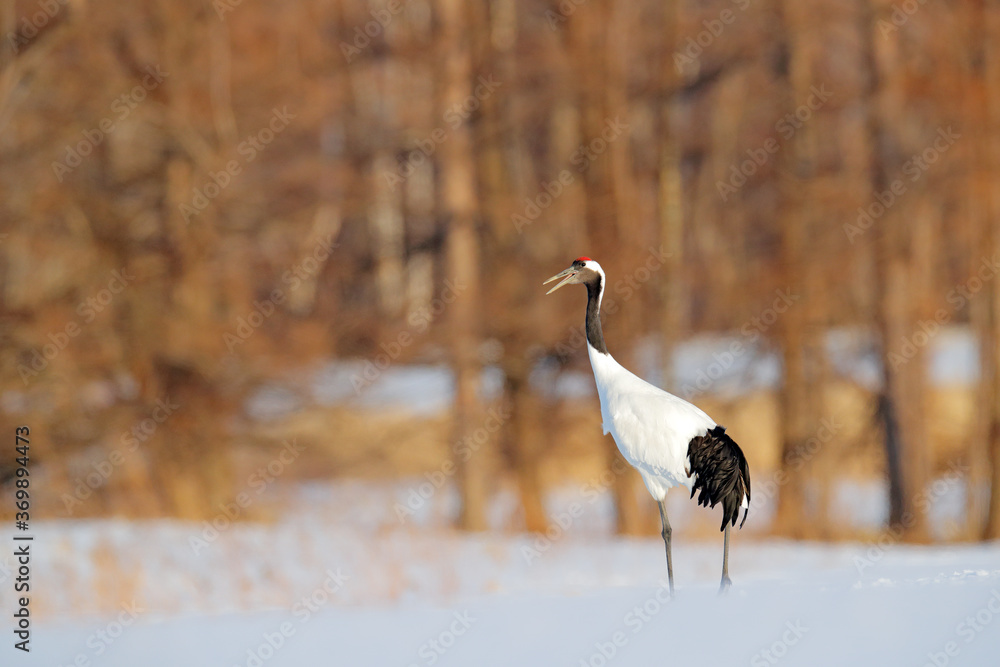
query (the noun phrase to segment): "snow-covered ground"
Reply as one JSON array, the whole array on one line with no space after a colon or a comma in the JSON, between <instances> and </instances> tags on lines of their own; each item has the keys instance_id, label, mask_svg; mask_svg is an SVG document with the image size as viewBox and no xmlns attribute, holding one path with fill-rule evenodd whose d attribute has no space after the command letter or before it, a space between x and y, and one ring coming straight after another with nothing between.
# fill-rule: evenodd
<instances>
[{"instance_id":1,"label":"snow-covered ground","mask_svg":"<svg viewBox=\"0 0 1000 667\"><path fill-rule=\"evenodd\" d=\"M459 600L448 606L413 604L370 607L343 606L332 602L312 613L304 606L293 612L279 610L209 616L189 615L148 621L141 618L100 655L88 646L107 646L92 639L101 628L109 632L116 621L47 625L37 632L33 664L65 665L82 655L92 657L92 664L109 666L356 665L643 665L666 664L723 665L995 665L1000 647L1000 575L996 550L910 551L888 556L880 577L863 583L855 580L849 550L837 554L782 544L746 548L737 587L726 598L717 596L714 583L690 578L692 567L679 567L682 583L674 600L667 601L665 588L654 581L641 585L565 584L563 593L522 592ZM702 549L679 549L679 562L706 555ZM639 550L652 559L658 550L642 545ZM579 549L572 560L587 558L587 549Z\"/></svg>"},{"instance_id":2,"label":"snow-covered ground","mask_svg":"<svg viewBox=\"0 0 1000 667\"><path fill-rule=\"evenodd\" d=\"M38 522L32 563L34 627L30 656L14 651L12 634L0 649L1 665L187 666L358 665L642 665L660 664L749 665L995 665L1000 651L1000 544L924 547L900 545L889 534L872 543L827 544L780 541L750 530L734 534L730 565L735 586L727 596L717 595L722 539L696 540L698 521L716 518L678 495L675 546L676 599L666 600L663 548L659 538L625 539L610 535L606 497L589 503L570 491L555 495L549 507L554 521L546 537L504 534L464 535L446 528L447 493L400 521L394 503L409 496L406 484L391 493L374 484L347 483L289 491L271 523L228 522L221 513L214 528L172 521L132 522L105 520ZM10 620L12 571L0 567L0 614Z\"/></svg>"}]
</instances>

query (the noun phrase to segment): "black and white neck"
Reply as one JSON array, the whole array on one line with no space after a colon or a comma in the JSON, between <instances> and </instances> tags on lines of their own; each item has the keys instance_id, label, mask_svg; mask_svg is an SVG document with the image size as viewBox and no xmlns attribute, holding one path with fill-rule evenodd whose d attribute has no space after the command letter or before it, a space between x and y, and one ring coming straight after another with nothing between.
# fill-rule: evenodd
<instances>
[{"instance_id":1,"label":"black and white neck","mask_svg":"<svg viewBox=\"0 0 1000 667\"><path fill-rule=\"evenodd\" d=\"M576 262L582 262L582 269L580 273L580 281L584 283L587 289L588 297L586 316L586 333L588 345L597 352L604 354L609 354L603 336L600 315L600 308L605 287L606 279L603 270L597 262L585 257L581 257Z\"/></svg>"}]
</instances>

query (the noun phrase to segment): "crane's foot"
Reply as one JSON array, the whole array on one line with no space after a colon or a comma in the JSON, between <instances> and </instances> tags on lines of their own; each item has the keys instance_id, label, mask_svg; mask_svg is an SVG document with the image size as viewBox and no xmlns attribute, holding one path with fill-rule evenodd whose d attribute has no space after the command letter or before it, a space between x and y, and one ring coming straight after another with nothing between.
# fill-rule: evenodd
<instances>
[{"instance_id":1,"label":"crane's foot","mask_svg":"<svg viewBox=\"0 0 1000 667\"><path fill-rule=\"evenodd\" d=\"M719 591L720 595L726 594L732 586L732 581L727 575L722 578Z\"/></svg>"}]
</instances>

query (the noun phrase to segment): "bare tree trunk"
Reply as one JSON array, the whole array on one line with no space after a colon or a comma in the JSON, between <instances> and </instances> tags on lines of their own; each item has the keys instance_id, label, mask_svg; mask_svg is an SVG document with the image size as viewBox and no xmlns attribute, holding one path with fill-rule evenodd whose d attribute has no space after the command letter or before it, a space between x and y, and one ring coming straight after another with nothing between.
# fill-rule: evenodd
<instances>
[{"instance_id":1,"label":"bare tree trunk","mask_svg":"<svg viewBox=\"0 0 1000 667\"><path fill-rule=\"evenodd\" d=\"M790 308L783 317L780 329L781 346L784 362L780 399L782 408L781 429L781 466L787 480L779 491L776 523L781 531L793 537L802 538L808 533L804 470L793 467L803 451L810 432L809 396L811 391L806 372L805 345L805 318L802 309ZM793 215L785 213L783 229L783 257L786 281L790 285L802 285L804 276L801 227Z\"/></svg>"},{"instance_id":2,"label":"bare tree trunk","mask_svg":"<svg viewBox=\"0 0 1000 667\"><path fill-rule=\"evenodd\" d=\"M1000 3L988 0L982 5L984 16L983 60L985 71L985 121L984 172L981 176L983 204L988 222L987 231L990 241L987 246L993 258L1000 252L1000 195L996 190L1000 177L1000 60L1000 48L997 41L1000 37ZM991 383L989 394L989 427L987 449L990 464L989 471L990 493L986 520L982 532L983 539L1000 539L1000 282L995 278L989 282L989 337L986 343L990 353L983 363L988 366ZM979 489L971 488L969 493L976 493Z\"/></svg>"},{"instance_id":3,"label":"bare tree trunk","mask_svg":"<svg viewBox=\"0 0 1000 667\"><path fill-rule=\"evenodd\" d=\"M812 536L823 530L824 508L809 512L805 490L813 465L802 465L807 440L813 435L819 421L818 409L821 402L821 387L816 377L816 353L819 347L810 316L813 309L816 268L811 254L814 210L810 202L816 159L814 142L810 141L810 126L806 125L799 129L779 156L783 163L778 175L780 196L778 216L782 235L782 263L785 286L803 295L803 303L784 312L779 326L784 367L784 374L780 397L782 409L781 430L781 465L787 481L778 493L777 524L783 532L798 538ZM785 109L790 111L809 96L813 67L806 46L810 38L806 32L808 17L807 10L791 0L782 0L780 6L784 42L788 63Z\"/></svg>"},{"instance_id":4,"label":"bare tree trunk","mask_svg":"<svg viewBox=\"0 0 1000 667\"><path fill-rule=\"evenodd\" d=\"M454 441L463 441L473 435L474 423L479 410L477 392L481 371L478 359L479 319L479 251L476 224L477 217L475 170L470 133L465 125L459 125L441 146L442 187L443 211L449 223L447 261L449 278L464 291L450 306L452 359L455 377ZM470 92L470 58L468 24L465 14L466 6L461 0L441 0L441 54L444 59L443 88L440 107L442 111L455 100L463 100ZM462 507L459 523L465 530L484 530L486 526L486 470L484 452L478 451L466 460L459 459L458 477L461 491Z\"/></svg>"},{"instance_id":5,"label":"bare tree trunk","mask_svg":"<svg viewBox=\"0 0 1000 667\"><path fill-rule=\"evenodd\" d=\"M889 524L903 530L908 539L921 540L927 537L926 507L914 501L928 479L928 447L924 417L926 348L903 350L915 330L919 294L913 284L917 271L926 271L928 267L912 265L922 254L911 237L905 201L895 200L886 204L875 230L876 298L875 309L881 348L883 379L878 409L883 423L890 501ZM900 120L906 113L903 80L904 74L899 55L898 34L877 35L870 22L867 29L868 53L872 82L869 99L872 154L871 178L873 198L877 195L884 199L895 183L889 180L889 171L906 153L905 138L897 128Z\"/></svg>"},{"instance_id":6,"label":"bare tree trunk","mask_svg":"<svg viewBox=\"0 0 1000 667\"><path fill-rule=\"evenodd\" d=\"M528 289L523 277L528 266L521 235L511 222L509 194L520 179L506 171L504 121L514 110L514 103L507 91L517 90L517 63L513 51L517 36L517 4L511 0L495 0L487 5L472 5L469 32L475 39L474 60L477 71L499 83L499 89L481 100L480 115L472 130L476 145L475 158L479 175L481 210L490 232L484 240L483 267L493 278L483 287L483 296L498 312L519 313L520 317L498 318L491 321L488 333L500 341L504 353L498 362L504 375L503 402L507 409L500 437L504 459L516 481L522 511L523 527L530 532L543 532L547 526L541 470L543 454L537 432L535 401L528 380L532 365L530 349L536 335L533 325L537 320L533 312L538 302L534 283Z\"/></svg>"},{"instance_id":7,"label":"bare tree trunk","mask_svg":"<svg viewBox=\"0 0 1000 667\"><path fill-rule=\"evenodd\" d=\"M541 452L534 428L537 421L531 408L533 401L526 373L511 370L511 364L505 364L506 379L505 396L509 409L506 432L509 439L506 450L514 454L515 473L520 496L525 530L532 532L543 533L548 525L544 507L543 488L541 478Z\"/></svg>"},{"instance_id":8,"label":"bare tree trunk","mask_svg":"<svg viewBox=\"0 0 1000 667\"><path fill-rule=\"evenodd\" d=\"M972 270L979 252L993 252L993 223L990 214L990 202L993 183L990 166L989 103L982 81L982 66L976 66L976 59L985 64L988 53L988 17L981 3L970 3L966 15L971 45L979 44L978 50L973 51L963 66L965 114L974 137L972 174L965 185L967 190L965 197L966 224L959 239L963 253L968 258L966 270ZM966 504L966 522L963 538L978 539L984 537L988 528L987 517L990 497L981 492L990 485L992 434L996 401L997 359L995 352L997 333L995 318L996 286L990 283L983 298L972 300L969 305L970 327L977 341L980 358L978 379L974 389L975 414L972 432L967 439L965 459L968 466Z\"/></svg>"},{"instance_id":9,"label":"bare tree trunk","mask_svg":"<svg viewBox=\"0 0 1000 667\"><path fill-rule=\"evenodd\" d=\"M665 127L665 136L662 142L659 185L660 197L660 237L664 248L668 254L665 259L663 279L661 283L661 365L664 387L669 391L673 391L675 371L673 363L674 348L681 336L685 326L686 304L683 268L685 223L683 201L683 188L680 167L680 148L675 138L668 136L669 130Z\"/></svg>"},{"instance_id":10,"label":"bare tree trunk","mask_svg":"<svg viewBox=\"0 0 1000 667\"><path fill-rule=\"evenodd\" d=\"M882 344L883 386L880 401L880 413L883 422L890 496L889 524L902 528L910 539L926 538L926 513L913 502L927 480L926 435L923 420L925 353L919 350L909 359L903 356L900 343L909 338L914 330L910 309L911 295L908 283L911 277L908 270L909 260L900 256L900 241L892 229L884 229L879 264L883 266L877 288L879 333ZM889 220L882 220L886 228L893 223Z\"/></svg>"},{"instance_id":11,"label":"bare tree trunk","mask_svg":"<svg viewBox=\"0 0 1000 667\"><path fill-rule=\"evenodd\" d=\"M980 358L978 379L973 389L977 397L974 421L972 431L967 438L965 460L969 467L965 508L966 520L963 532L964 539L978 539L983 537L990 497L980 493L990 484L991 464L990 457L993 407L996 401L994 391L997 363L994 358L995 332L993 318L994 287L990 285L983 299L978 299L970 303L970 326L976 339ZM970 193L970 222L978 231L982 224L979 242L974 246L981 249L990 247L991 224L982 225L985 216L978 210L982 207L971 204L977 193ZM969 256L974 257L972 243L968 243Z\"/></svg>"},{"instance_id":12,"label":"bare tree trunk","mask_svg":"<svg viewBox=\"0 0 1000 667\"><path fill-rule=\"evenodd\" d=\"M385 188L381 182L384 173L393 171L395 161L389 151L383 149L376 154L371 163L371 189L373 201L368 213L368 217L372 235L376 266L375 274L381 312L384 318L389 320L399 317L403 309L405 293L404 223L401 197L402 189Z\"/></svg>"}]
</instances>

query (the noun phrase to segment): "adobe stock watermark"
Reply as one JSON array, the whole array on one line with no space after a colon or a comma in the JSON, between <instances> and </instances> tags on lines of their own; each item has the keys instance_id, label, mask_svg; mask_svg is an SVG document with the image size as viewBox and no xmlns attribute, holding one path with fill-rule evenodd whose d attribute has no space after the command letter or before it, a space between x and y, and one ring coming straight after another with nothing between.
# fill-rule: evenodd
<instances>
[{"instance_id":1,"label":"adobe stock watermark","mask_svg":"<svg viewBox=\"0 0 1000 667\"><path fill-rule=\"evenodd\" d=\"M888 20L881 18L877 21L876 25L883 39L893 32L896 32L907 23L912 16L923 6L929 1L927 0L905 0L893 4Z\"/></svg>"},{"instance_id":2,"label":"adobe stock watermark","mask_svg":"<svg viewBox=\"0 0 1000 667\"><path fill-rule=\"evenodd\" d=\"M17 372L26 387L32 378L36 377L46 370L50 363L67 347L71 340L80 335L84 326L93 322L112 302L117 295L124 291L136 277L123 268L111 271L111 277L103 287L76 305L75 311L80 319L70 319L62 330L47 334L48 342L39 349L32 347L29 354L30 360L26 363L22 362L17 365Z\"/></svg>"},{"instance_id":3,"label":"adobe stock watermark","mask_svg":"<svg viewBox=\"0 0 1000 667\"><path fill-rule=\"evenodd\" d=\"M212 6L220 20L225 21L227 14L233 11L242 4L243 0L212 0Z\"/></svg>"},{"instance_id":4,"label":"adobe stock watermark","mask_svg":"<svg viewBox=\"0 0 1000 667\"><path fill-rule=\"evenodd\" d=\"M457 611L452 612L453 620L441 631L420 645L417 651L419 661L409 663L408 667L418 667L422 665L430 666L436 664L457 642L459 638L465 635L477 619L471 616L470 612L466 610L461 612Z\"/></svg>"},{"instance_id":5,"label":"adobe stock watermark","mask_svg":"<svg viewBox=\"0 0 1000 667\"><path fill-rule=\"evenodd\" d=\"M166 420L182 406L167 397L157 400L148 417L134 424L131 429L120 436L121 447L114 448L98 462L91 464L93 471L84 476L76 478L72 493L63 493L61 497L66 515L73 516L77 507L92 496L93 492L105 485L115 471L123 465L131 454L137 450L140 444L149 439Z\"/></svg>"},{"instance_id":6,"label":"adobe stock watermark","mask_svg":"<svg viewBox=\"0 0 1000 667\"><path fill-rule=\"evenodd\" d=\"M902 166L902 175L908 178L896 178L889 185L887 189L875 194L874 200L869 205L859 208L855 223L844 223L843 228L848 240L852 243L870 229L908 190L907 180L911 183L918 181L961 136L949 126L947 128L939 127L932 144L919 153L912 155Z\"/></svg>"},{"instance_id":7,"label":"adobe stock watermark","mask_svg":"<svg viewBox=\"0 0 1000 667\"><path fill-rule=\"evenodd\" d=\"M990 596L982 607L974 614L969 614L955 626L954 634L963 640L964 645L970 644L990 626L997 615L1000 615L1000 590L995 588L990 591ZM953 639L946 642L940 650L927 652L927 661L923 663L923 667L945 667L962 652L962 644Z\"/></svg>"},{"instance_id":8,"label":"adobe stock watermark","mask_svg":"<svg viewBox=\"0 0 1000 667\"><path fill-rule=\"evenodd\" d=\"M943 307L936 309L932 318L918 321L916 329L909 335L901 337L899 345L888 352L887 359L892 368L896 370L914 359L920 350L927 346L941 330L959 312L1000 272L1000 254L995 254L990 257L983 257L974 274L965 281L951 289L945 296L946 302L950 308Z\"/></svg>"},{"instance_id":9,"label":"adobe stock watermark","mask_svg":"<svg viewBox=\"0 0 1000 667\"><path fill-rule=\"evenodd\" d=\"M828 444L834 440L837 435L843 428L843 424L838 422L838 417L822 418L814 435L797 446L785 456L782 467L773 472L771 476L762 483L758 482L754 484L753 496L748 509L748 513L751 517L778 494L781 488L785 486L792 478Z\"/></svg>"},{"instance_id":10,"label":"adobe stock watermark","mask_svg":"<svg viewBox=\"0 0 1000 667\"><path fill-rule=\"evenodd\" d=\"M751 660L751 667L766 667L778 664L789 652L790 648L798 644L809 628L802 625L800 619L794 622L786 620L784 633L767 647L755 653Z\"/></svg>"},{"instance_id":11,"label":"adobe stock watermark","mask_svg":"<svg viewBox=\"0 0 1000 667\"><path fill-rule=\"evenodd\" d=\"M275 287L264 300L254 300L250 312L245 316L238 316L234 330L223 332L223 340L230 354L235 354L236 348L246 342L277 310L280 305L284 303L290 294L317 274L333 252L339 245L331 234L316 240L311 249L303 258L281 274L280 280L283 287Z\"/></svg>"},{"instance_id":12,"label":"adobe stock watermark","mask_svg":"<svg viewBox=\"0 0 1000 667\"><path fill-rule=\"evenodd\" d=\"M589 2L589 0L560 0L555 9L546 9L545 16L549 29L554 32L560 28L560 26L568 21L568 17L574 14L577 8Z\"/></svg>"},{"instance_id":13,"label":"adobe stock watermark","mask_svg":"<svg viewBox=\"0 0 1000 667\"><path fill-rule=\"evenodd\" d=\"M39 0L36 4L37 10L27 16L22 17L16 31L9 31L6 36L12 52L15 56L38 35L39 31L44 29L60 12L68 4L68 0Z\"/></svg>"},{"instance_id":14,"label":"adobe stock watermark","mask_svg":"<svg viewBox=\"0 0 1000 667\"><path fill-rule=\"evenodd\" d=\"M586 503L574 501L569 504L565 511L555 514L543 533L534 535L530 544L521 546L520 552L526 564L530 565L548 551L569 532L578 519L584 515L587 507L592 505L607 492L617 477L627 472L629 468L626 462L616 457L611 466L595 479L587 482L582 488L582 494Z\"/></svg>"},{"instance_id":15,"label":"adobe stock watermark","mask_svg":"<svg viewBox=\"0 0 1000 667\"><path fill-rule=\"evenodd\" d=\"M594 137L585 143L579 145L570 158L570 163L575 167L577 172L581 174L585 173L593 162L606 152L610 144L627 132L632 127L615 115L615 119L605 119L603 127L598 136Z\"/></svg>"},{"instance_id":16,"label":"adobe stock watermark","mask_svg":"<svg viewBox=\"0 0 1000 667\"><path fill-rule=\"evenodd\" d=\"M116 641L120 639L128 628L134 625L141 614L145 613L146 609L141 608L134 599L128 603L121 602L121 610L114 619L110 621L103 627L90 634L85 641L85 646L90 650L78 652L72 661L67 663L66 667L91 667L94 663L92 659L100 657L106 653Z\"/></svg>"},{"instance_id":17,"label":"adobe stock watermark","mask_svg":"<svg viewBox=\"0 0 1000 667\"><path fill-rule=\"evenodd\" d=\"M868 542L868 547L863 555L854 557L853 562L860 577L866 569L873 567L882 560L888 551L902 539L906 530L916 525L916 516L911 510L905 510L898 524L888 526L878 538ZM953 459L944 475L935 479L913 497L913 505L919 513L926 515L937 500L956 488L966 478L970 470L969 466Z\"/></svg>"},{"instance_id":18,"label":"adobe stock watermark","mask_svg":"<svg viewBox=\"0 0 1000 667\"><path fill-rule=\"evenodd\" d=\"M610 291L606 289L602 302L601 313L612 315L616 314L621 304L632 298L654 275L664 264L667 258L671 257L672 253L661 244L657 247L651 246L647 248L648 253L645 259L630 273L615 282L614 287ZM582 348L586 343L586 336L584 326L579 324L568 327L567 339L556 344L554 349L557 354L563 357L568 357L574 352Z\"/></svg>"},{"instance_id":19,"label":"adobe stock watermark","mask_svg":"<svg viewBox=\"0 0 1000 667\"><path fill-rule=\"evenodd\" d=\"M708 391L712 385L735 365L740 358L752 349L756 343L778 320L791 307L801 300L801 295L795 293L789 288L779 288L771 305L763 310L758 316L752 317L740 327L741 338L731 342L726 350L712 353L713 361L707 368L698 370L693 384L685 383L680 390L690 397Z\"/></svg>"},{"instance_id":20,"label":"adobe stock watermark","mask_svg":"<svg viewBox=\"0 0 1000 667\"><path fill-rule=\"evenodd\" d=\"M758 170L766 164L772 156L779 152L785 142L791 139L812 117L813 113L821 109L833 94L826 89L826 83L819 86L811 86L809 97L792 112L786 114L776 122L774 128L781 140L772 136L765 140L759 148L745 150L748 158L736 164L732 164L729 169L729 176L725 181L717 180L716 187L723 202L727 201L730 196L738 192Z\"/></svg>"},{"instance_id":21,"label":"adobe stock watermark","mask_svg":"<svg viewBox=\"0 0 1000 667\"><path fill-rule=\"evenodd\" d=\"M735 23L738 15L732 8L726 8L721 10L716 18L703 20L702 24L705 28L693 37L688 37L685 43L674 53L673 60L677 72L681 74L689 73L696 70L698 61L703 53L708 48L720 37L727 27ZM732 0L738 11L743 12L753 4L754 0Z\"/></svg>"},{"instance_id":22,"label":"adobe stock watermark","mask_svg":"<svg viewBox=\"0 0 1000 667\"><path fill-rule=\"evenodd\" d=\"M75 144L66 144L63 161L53 161L50 166L58 182L62 183L65 176L83 163L84 158L92 154L95 149L147 98L149 92L155 90L170 74L162 71L158 65L152 65L145 68L146 74L140 83L120 95L111 103L110 110L115 115L101 119L96 126L82 131L82 138Z\"/></svg>"},{"instance_id":23,"label":"adobe stock watermark","mask_svg":"<svg viewBox=\"0 0 1000 667\"><path fill-rule=\"evenodd\" d=\"M234 524L237 519L245 514L247 509L294 463L305 450L305 446L297 443L297 439L294 438L283 442L278 454L265 465L259 467L247 478L245 489L237 494L232 502L220 504L218 513L209 521L204 521L200 533L189 538L188 543L195 556L203 552Z\"/></svg>"},{"instance_id":24,"label":"adobe stock watermark","mask_svg":"<svg viewBox=\"0 0 1000 667\"><path fill-rule=\"evenodd\" d=\"M540 191L532 198L525 198L525 206L520 213L511 214L511 220L517 232L522 234L525 227L529 226L564 192L566 187L571 185L576 181L573 172L566 168L560 171L556 178L549 182L543 180L540 184ZM610 145L630 129L630 125L617 116L613 119L605 119L603 127L599 135L578 146L570 158L570 164L574 166L577 173L583 174L589 169L592 163L605 153Z\"/></svg>"},{"instance_id":25,"label":"adobe stock watermark","mask_svg":"<svg viewBox=\"0 0 1000 667\"><path fill-rule=\"evenodd\" d=\"M268 661L295 636L299 628L309 622L343 587L351 578L338 567L335 571L330 569L325 570L326 578L320 586L294 604L291 611L297 624L289 620L281 622L274 630L262 633L260 642L246 650L246 658L241 662L242 667L261 667Z\"/></svg>"},{"instance_id":26,"label":"adobe stock watermark","mask_svg":"<svg viewBox=\"0 0 1000 667\"><path fill-rule=\"evenodd\" d=\"M353 40L349 43L342 40L339 45L342 54L349 65L370 46L373 39L378 38L391 23L396 16L403 12L405 5L409 0L388 0L384 8L369 10L373 20L367 22L362 26L356 26L353 31Z\"/></svg>"},{"instance_id":27,"label":"adobe stock watermark","mask_svg":"<svg viewBox=\"0 0 1000 667\"><path fill-rule=\"evenodd\" d=\"M231 159L217 172L210 171L204 184L192 187L192 199L188 202L182 202L178 207L186 223L190 224L192 219L207 208L233 181L242 172L244 167L254 161L264 149L274 141L276 137L282 133L296 117L295 113L289 111L287 104L280 109L273 107L271 116L266 125L248 136L237 146L236 152L240 159Z\"/></svg>"},{"instance_id":28,"label":"adobe stock watermark","mask_svg":"<svg viewBox=\"0 0 1000 667\"><path fill-rule=\"evenodd\" d=\"M402 354L407 348L415 342L415 336L424 333L430 326L469 286L463 283L446 279L442 290L428 305L415 310L407 318L409 328L400 331L393 340L380 343L378 347L380 351L373 358L366 361L362 370L351 375L351 383L357 396L381 377L381 376Z\"/></svg>"},{"instance_id":29,"label":"adobe stock watermark","mask_svg":"<svg viewBox=\"0 0 1000 667\"><path fill-rule=\"evenodd\" d=\"M618 655L619 651L629 643L630 639L643 630L670 602L670 587L668 582L661 579L657 588L653 594L640 604L636 605L623 616L622 622L623 628L615 631L603 641L594 642L594 650L590 655L579 660L578 667L604 667Z\"/></svg>"},{"instance_id":30,"label":"adobe stock watermark","mask_svg":"<svg viewBox=\"0 0 1000 667\"><path fill-rule=\"evenodd\" d=\"M453 103L441 116L449 129L438 127L431 131L425 138L416 140L413 147L393 170L383 172L382 176L389 189L393 191L434 155L440 145L449 139L451 131L458 129L502 84L491 75L479 76L472 92L464 99Z\"/></svg>"},{"instance_id":31,"label":"adobe stock watermark","mask_svg":"<svg viewBox=\"0 0 1000 667\"><path fill-rule=\"evenodd\" d=\"M485 422L452 446L453 457L445 460L438 469L424 473L425 481L409 489L405 496L405 503L396 502L393 509L401 525L422 509L430 500L458 471L459 466L456 462L467 462L489 441L491 436L500 430L503 425L510 417L511 411L509 406L503 405L499 408L489 408Z\"/></svg>"}]
</instances>

